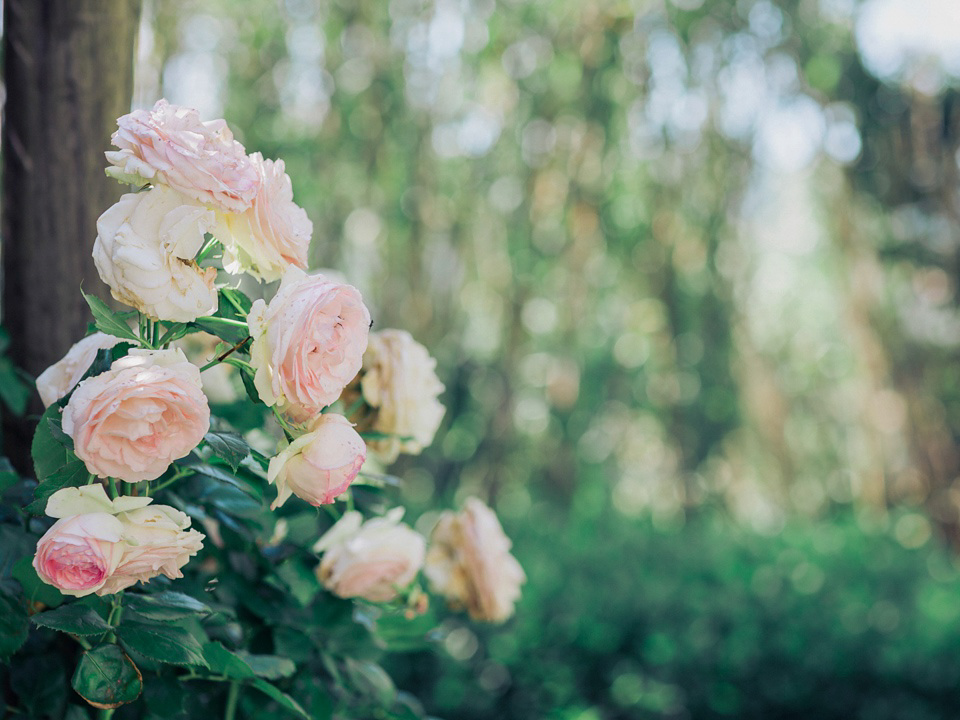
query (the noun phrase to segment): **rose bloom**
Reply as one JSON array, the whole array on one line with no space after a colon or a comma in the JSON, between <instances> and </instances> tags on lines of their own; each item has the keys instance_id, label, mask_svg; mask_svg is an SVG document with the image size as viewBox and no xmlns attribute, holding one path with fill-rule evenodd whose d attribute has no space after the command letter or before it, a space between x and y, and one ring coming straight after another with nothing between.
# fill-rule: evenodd
<instances>
[{"instance_id":1,"label":"rose bloom","mask_svg":"<svg viewBox=\"0 0 960 720\"><path fill-rule=\"evenodd\" d=\"M159 186L143 192L123 195L118 202L101 215L97 222L98 234L94 244L93 257L101 279L110 287L114 298L137 309L151 318L179 322L188 322L217 310L216 272L214 268L201 269L194 260L204 241L204 234L215 225L215 213L166 187Z\"/></svg>"},{"instance_id":2,"label":"rose bloom","mask_svg":"<svg viewBox=\"0 0 960 720\"><path fill-rule=\"evenodd\" d=\"M152 498L125 496L110 500L101 484L86 486L59 490L47 500L46 515L60 519L39 540L33 564L40 578L66 594L80 597L95 592L99 595L115 593L139 581L145 582L160 573L172 578L182 577L180 569L202 546L203 534L188 528L191 522L185 514L168 506L151 506Z\"/></svg>"},{"instance_id":3,"label":"rose bloom","mask_svg":"<svg viewBox=\"0 0 960 720\"><path fill-rule=\"evenodd\" d=\"M163 473L172 461L185 456L197 446L209 429L209 407L202 391L199 370L188 362L180 350L135 350L114 362L109 371L82 381L64 409L62 424L64 432L74 439L76 453L90 472L102 477L110 476L131 482L155 479Z\"/></svg>"},{"instance_id":4,"label":"rose bloom","mask_svg":"<svg viewBox=\"0 0 960 720\"><path fill-rule=\"evenodd\" d=\"M86 372L94 361L99 350L113 348L121 339L101 332L95 332L74 344L63 358L40 374L36 381L37 389L45 407L47 407L64 396L73 388Z\"/></svg>"},{"instance_id":5,"label":"rose bloom","mask_svg":"<svg viewBox=\"0 0 960 720\"><path fill-rule=\"evenodd\" d=\"M117 517L122 525L125 550L115 570L107 579L98 594L116 593L138 582L145 582L161 574L171 579L183 577L181 569L201 548L204 535L196 530L188 529L191 523L190 518L180 510L164 505L148 506L119 513Z\"/></svg>"},{"instance_id":6,"label":"rose bloom","mask_svg":"<svg viewBox=\"0 0 960 720\"><path fill-rule=\"evenodd\" d=\"M361 383L363 398L368 405L376 409L371 429L391 436L370 442L371 449L386 463L394 462L400 452L418 454L431 443L444 414L444 407L437 399L444 387L435 374L436 362L422 345L416 342L408 332L390 329L371 334L363 362L364 372Z\"/></svg>"},{"instance_id":7,"label":"rose bloom","mask_svg":"<svg viewBox=\"0 0 960 720\"><path fill-rule=\"evenodd\" d=\"M527 579L519 563L509 552L511 545L493 511L477 498L468 498L461 513L444 512L431 535L424 572L433 590L466 607L473 620L502 623L513 614L515 602L520 598L520 587Z\"/></svg>"},{"instance_id":8,"label":"rose bloom","mask_svg":"<svg viewBox=\"0 0 960 720\"><path fill-rule=\"evenodd\" d=\"M259 189L260 175L248 157L242 145L235 140L224 119L202 122L196 110L171 104L161 98L151 110L136 110L118 119L118 129L111 137L112 143L120 150L107 152L106 157L111 166L107 170L107 174L121 181L139 185L149 183L166 185L199 202L227 212L241 213L249 208Z\"/></svg>"},{"instance_id":9,"label":"rose bloom","mask_svg":"<svg viewBox=\"0 0 960 720\"><path fill-rule=\"evenodd\" d=\"M388 602L397 597L398 591L413 581L423 564L425 552L425 539L409 527L400 523L404 508L395 508L386 515L363 522L360 512L348 511L314 546L314 552L325 552L316 572L320 581L327 589L342 598L358 597L375 602Z\"/></svg>"},{"instance_id":10,"label":"rose bloom","mask_svg":"<svg viewBox=\"0 0 960 720\"><path fill-rule=\"evenodd\" d=\"M268 482L277 484L278 495L270 508L274 509L284 504L292 493L314 506L331 503L348 488L358 473L366 458L366 445L349 421L341 415L327 413L319 416L312 424L309 432L295 440L270 461L268 472Z\"/></svg>"},{"instance_id":11,"label":"rose bloom","mask_svg":"<svg viewBox=\"0 0 960 720\"><path fill-rule=\"evenodd\" d=\"M285 273L279 289L268 305L262 300L255 301L247 318L253 340L250 352L252 364L256 370L254 381L261 399L269 406L275 405L296 421L304 421L317 415L325 407L334 402L360 369L369 333L370 315L358 291L353 286L331 282L322 275L309 275L292 266Z\"/></svg>"},{"instance_id":12,"label":"rose bloom","mask_svg":"<svg viewBox=\"0 0 960 720\"><path fill-rule=\"evenodd\" d=\"M307 257L313 226L305 211L293 201L292 183L284 168L283 160L264 160L258 152L250 155L251 162L260 174L260 189L250 209L241 214L224 214L219 217L218 231L213 232L224 245L224 269L231 274L246 272L263 281L271 282L280 279L288 266L293 265L302 269L307 267Z\"/></svg>"}]
</instances>

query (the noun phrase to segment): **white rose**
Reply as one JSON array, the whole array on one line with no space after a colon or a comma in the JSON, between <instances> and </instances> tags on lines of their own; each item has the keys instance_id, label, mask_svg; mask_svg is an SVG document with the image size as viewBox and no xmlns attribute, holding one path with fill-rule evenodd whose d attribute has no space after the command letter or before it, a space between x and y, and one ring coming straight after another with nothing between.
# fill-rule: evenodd
<instances>
[{"instance_id":1,"label":"white rose","mask_svg":"<svg viewBox=\"0 0 960 720\"><path fill-rule=\"evenodd\" d=\"M101 332L96 332L75 343L63 358L40 374L36 381L37 390L45 406L49 406L67 394L79 381L95 359L99 350L113 348L121 339Z\"/></svg>"},{"instance_id":2,"label":"white rose","mask_svg":"<svg viewBox=\"0 0 960 720\"><path fill-rule=\"evenodd\" d=\"M287 267L292 266L307 269L309 247L313 226L305 211L293 202L292 184L282 161L264 160L258 152L248 156L252 164L258 171L261 179L259 190L250 209L240 214L223 214L219 216L218 230L214 233L224 246L224 269L231 274L246 272L263 281L271 282L281 278Z\"/></svg>"},{"instance_id":3,"label":"white rose","mask_svg":"<svg viewBox=\"0 0 960 720\"><path fill-rule=\"evenodd\" d=\"M100 216L97 222L98 235L94 245L93 257L101 278L110 288L114 298L137 309L153 319L186 322L213 313L217 307L217 295L214 286L217 271L212 268L202 269L193 261L204 242L204 233L212 229L215 223L215 212L164 186L157 186L144 192L123 195L117 203Z\"/></svg>"},{"instance_id":4,"label":"white rose","mask_svg":"<svg viewBox=\"0 0 960 720\"><path fill-rule=\"evenodd\" d=\"M394 461L400 452L418 454L431 443L444 415L444 407L437 399L444 387L435 374L436 363L424 346L416 342L409 333L401 330L386 330L369 334L368 346L363 358L362 394L366 403L376 409L372 429L391 437L370 441L368 446L386 463Z\"/></svg>"},{"instance_id":5,"label":"white rose","mask_svg":"<svg viewBox=\"0 0 960 720\"><path fill-rule=\"evenodd\" d=\"M360 512L348 511L317 543L313 549L324 554L317 571L320 582L333 593L343 598L359 597L375 602L387 602L397 597L398 589L410 585L424 563L425 539L409 527L400 523L404 508L395 508L386 515L363 522Z\"/></svg>"}]
</instances>

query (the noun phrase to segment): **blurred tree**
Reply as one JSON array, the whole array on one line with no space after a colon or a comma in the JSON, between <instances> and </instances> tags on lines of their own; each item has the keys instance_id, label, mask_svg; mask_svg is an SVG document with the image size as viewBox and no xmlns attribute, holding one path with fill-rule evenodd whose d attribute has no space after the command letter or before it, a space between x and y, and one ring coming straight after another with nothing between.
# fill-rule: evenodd
<instances>
[{"instance_id":1,"label":"blurred tree","mask_svg":"<svg viewBox=\"0 0 960 720\"><path fill-rule=\"evenodd\" d=\"M89 312L77 289L108 297L89 254L97 216L120 196L122 187L105 176L103 154L118 117L129 111L133 77L134 45L139 14L139 0L8 0L4 4L4 60L5 106L2 132L3 162L2 234L3 246L3 323L11 335L10 355L15 362L34 376L61 357L68 348L85 334ZM18 462L30 444L19 427L6 434L6 453Z\"/></svg>"}]
</instances>

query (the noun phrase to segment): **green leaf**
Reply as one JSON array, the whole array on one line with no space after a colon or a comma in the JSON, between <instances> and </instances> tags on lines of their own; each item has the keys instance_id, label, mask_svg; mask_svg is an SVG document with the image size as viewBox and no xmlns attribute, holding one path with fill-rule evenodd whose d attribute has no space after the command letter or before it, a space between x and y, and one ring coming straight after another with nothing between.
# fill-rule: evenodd
<instances>
[{"instance_id":1,"label":"green leaf","mask_svg":"<svg viewBox=\"0 0 960 720\"><path fill-rule=\"evenodd\" d=\"M31 604L40 604L50 607L55 607L63 603L66 598L60 593L58 589L42 581L37 574L32 564L33 558L29 556L23 556L14 564L11 575L20 583L27 601Z\"/></svg>"},{"instance_id":2,"label":"green leaf","mask_svg":"<svg viewBox=\"0 0 960 720\"><path fill-rule=\"evenodd\" d=\"M143 683L141 673L134 663L117 645L110 643L100 645L84 653L74 673L71 683L74 690L90 704L99 708L115 708L134 701L138 698L143 688Z\"/></svg>"},{"instance_id":3,"label":"green leaf","mask_svg":"<svg viewBox=\"0 0 960 720\"><path fill-rule=\"evenodd\" d=\"M193 466L197 474L216 481L225 483L242 491L247 494L262 501L262 491L258 488L251 487L250 485L229 472L224 468L219 467L215 465L203 464Z\"/></svg>"},{"instance_id":4,"label":"green leaf","mask_svg":"<svg viewBox=\"0 0 960 720\"><path fill-rule=\"evenodd\" d=\"M133 341L139 345L141 341L128 326L121 314L113 311L101 300L92 294L82 293L93 314L96 326L99 330L107 334Z\"/></svg>"},{"instance_id":5,"label":"green leaf","mask_svg":"<svg viewBox=\"0 0 960 720\"><path fill-rule=\"evenodd\" d=\"M200 614L208 614L212 612L210 608L200 601L188 595L173 591L164 591L153 594L140 594L126 593L124 597L126 606L145 618L160 622L176 621Z\"/></svg>"},{"instance_id":6,"label":"green leaf","mask_svg":"<svg viewBox=\"0 0 960 720\"><path fill-rule=\"evenodd\" d=\"M256 404L264 405L265 404L260 397L254 381L255 376L255 372L251 366L246 362L238 358L228 357L223 361L237 367L240 373L240 377L249 398Z\"/></svg>"},{"instance_id":7,"label":"green leaf","mask_svg":"<svg viewBox=\"0 0 960 720\"><path fill-rule=\"evenodd\" d=\"M26 507L28 512L39 515L44 513L46 503L50 496L58 490L68 487L79 487L88 483L89 473L83 462L78 459L74 459L41 482L35 490L34 494L35 500Z\"/></svg>"},{"instance_id":8,"label":"green leaf","mask_svg":"<svg viewBox=\"0 0 960 720\"><path fill-rule=\"evenodd\" d=\"M198 318L190 326L197 327L222 339L229 343L231 346L239 343L249 336L249 330L246 322L211 316Z\"/></svg>"},{"instance_id":9,"label":"green leaf","mask_svg":"<svg viewBox=\"0 0 960 720\"><path fill-rule=\"evenodd\" d=\"M260 678L256 678L252 681L251 685L262 692L267 695L285 710L306 720L310 720L310 717L299 704L297 701L271 684Z\"/></svg>"},{"instance_id":10,"label":"green leaf","mask_svg":"<svg viewBox=\"0 0 960 720\"><path fill-rule=\"evenodd\" d=\"M222 431L210 431L205 435L204 439L216 455L228 463L235 473L242 460L250 454L250 448L247 442L237 433Z\"/></svg>"},{"instance_id":11,"label":"green leaf","mask_svg":"<svg viewBox=\"0 0 960 720\"><path fill-rule=\"evenodd\" d=\"M5 583L0 589L0 658L7 658L19 649L27 639L29 628L29 622L25 603L15 595L10 587Z\"/></svg>"},{"instance_id":12,"label":"green leaf","mask_svg":"<svg viewBox=\"0 0 960 720\"><path fill-rule=\"evenodd\" d=\"M21 479L19 475L13 467L8 458L4 457L0 457L0 494L19 483Z\"/></svg>"},{"instance_id":13,"label":"green leaf","mask_svg":"<svg viewBox=\"0 0 960 720\"><path fill-rule=\"evenodd\" d=\"M50 432L53 438L67 449L72 451L74 448L74 442L72 438L64 432L62 428L61 419L51 417L47 419Z\"/></svg>"},{"instance_id":14,"label":"green leaf","mask_svg":"<svg viewBox=\"0 0 960 720\"><path fill-rule=\"evenodd\" d=\"M74 603L68 605L64 605L56 609L33 615L31 619L36 625L80 636L104 634L112 628L102 617L89 607Z\"/></svg>"},{"instance_id":15,"label":"green leaf","mask_svg":"<svg viewBox=\"0 0 960 720\"><path fill-rule=\"evenodd\" d=\"M166 344L180 339L189 333L189 326L185 323L161 323L166 330L162 336L158 340L157 346L162 347Z\"/></svg>"},{"instance_id":16,"label":"green leaf","mask_svg":"<svg viewBox=\"0 0 960 720\"><path fill-rule=\"evenodd\" d=\"M296 671L296 666L290 659L273 655L254 655L241 650L235 654L245 662L255 675L271 680L292 676Z\"/></svg>"},{"instance_id":17,"label":"green leaf","mask_svg":"<svg viewBox=\"0 0 960 720\"><path fill-rule=\"evenodd\" d=\"M224 288L219 291L219 299L217 316L227 318L232 318L237 317L245 320L249 314L252 307L252 300L242 292L238 290L230 288Z\"/></svg>"},{"instance_id":18,"label":"green leaf","mask_svg":"<svg viewBox=\"0 0 960 720\"><path fill-rule=\"evenodd\" d=\"M289 589L294 598L302 607L306 607L319 591L320 587L315 574L301 562L292 558L277 566L276 574L280 577Z\"/></svg>"},{"instance_id":19,"label":"green leaf","mask_svg":"<svg viewBox=\"0 0 960 720\"><path fill-rule=\"evenodd\" d=\"M261 516L264 512L264 505L258 500L248 494L230 486L218 486L203 495L201 499L210 506L233 517L249 519Z\"/></svg>"},{"instance_id":20,"label":"green leaf","mask_svg":"<svg viewBox=\"0 0 960 720\"><path fill-rule=\"evenodd\" d=\"M50 421L52 420L57 423L61 422L60 408L55 404L51 404L42 415L32 440L31 453L34 464L37 480L42 482L46 478L55 473L74 457L52 434Z\"/></svg>"},{"instance_id":21,"label":"green leaf","mask_svg":"<svg viewBox=\"0 0 960 720\"><path fill-rule=\"evenodd\" d=\"M124 647L145 657L161 662L176 665L193 665L206 667L207 664L203 656L203 648L197 639L188 631L180 627L135 621L124 621L118 629L119 639Z\"/></svg>"},{"instance_id":22,"label":"green leaf","mask_svg":"<svg viewBox=\"0 0 960 720\"><path fill-rule=\"evenodd\" d=\"M253 670L243 658L226 648L219 642L210 642L203 645L203 654L209 668L212 673L234 679L247 679L252 678L256 675Z\"/></svg>"},{"instance_id":23,"label":"green leaf","mask_svg":"<svg viewBox=\"0 0 960 720\"><path fill-rule=\"evenodd\" d=\"M380 705L386 707L391 705L396 697L396 688L391 678L381 666L369 661L360 661L347 657L345 661L345 668L354 686L365 695L374 697Z\"/></svg>"},{"instance_id":24,"label":"green leaf","mask_svg":"<svg viewBox=\"0 0 960 720\"><path fill-rule=\"evenodd\" d=\"M32 388L24 382L11 360L5 357L0 357L0 398L4 403L15 415L22 416L25 412Z\"/></svg>"}]
</instances>

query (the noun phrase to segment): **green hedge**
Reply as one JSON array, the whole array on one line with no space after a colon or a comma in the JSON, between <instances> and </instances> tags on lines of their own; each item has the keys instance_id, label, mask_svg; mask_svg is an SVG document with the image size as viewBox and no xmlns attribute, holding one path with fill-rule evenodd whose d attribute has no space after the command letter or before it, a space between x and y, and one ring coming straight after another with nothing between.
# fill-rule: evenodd
<instances>
[{"instance_id":1,"label":"green hedge","mask_svg":"<svg viewBox=\"0 0 960 720\"><path fill-rule=\"evenodd\" d=\"M717 516L699 517L680 527L658 529L649 521L625 519L612 511L595 520L566 523L536 504L527 519L507 527L530 578L516 616L508 625L474 635L475 626L449 624L435 650L395 661L394 677L424 700L429 711L444 718L604 720L615 718L774 718L896 720L957 717L960 713L960 577L950 555L932 541L923 542L928 527L918 514L902 514L868 523L845 516L815 523L794 522L772 536L748 532Z\"/></svg>"}]
</instances>

